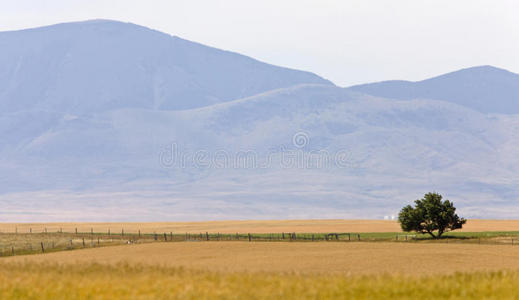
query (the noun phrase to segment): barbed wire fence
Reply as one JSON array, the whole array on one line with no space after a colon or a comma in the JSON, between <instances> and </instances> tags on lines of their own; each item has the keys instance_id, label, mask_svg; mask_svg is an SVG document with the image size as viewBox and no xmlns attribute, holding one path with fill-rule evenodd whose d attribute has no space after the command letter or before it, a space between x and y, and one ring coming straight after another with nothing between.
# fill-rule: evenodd
<instances>
[{"instance_id":1,"label":"barbed wire fence","mask_svg":"<svg viewBox=\"0 0 519 300\"><path fill-rule=\"evenodd\" d=\"M519 233L516 235L488 237L451 237L440 239L430 239L414 234L407 234L397 233L393 236L387 235L380 237L364 233L300 233L292 232L270 233L226 233L202 232L198 233L188 232L183 233L167 232L144 232L139 229L133 233L122 228L115 231L108 227L105 231L95 231L92 227L87 230L77 228L67 231L62 228L35 228L29 227L26 232L22 232L16 228L12 231L0 232L0 256L9 256L51 252L120 245L128 245L144 243L165 242L202 242L235 241L260 242L383 242L416 243L471 244L486 245L519 245Z\"/></svg>"}]
</instances>

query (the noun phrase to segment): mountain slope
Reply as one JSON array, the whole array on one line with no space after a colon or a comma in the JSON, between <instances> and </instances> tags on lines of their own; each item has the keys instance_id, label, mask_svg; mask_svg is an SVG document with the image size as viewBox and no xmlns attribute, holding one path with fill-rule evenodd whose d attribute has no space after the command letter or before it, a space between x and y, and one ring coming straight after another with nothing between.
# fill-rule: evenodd
<instances>
[{"instance_id":1,"label":"mountain slope","mask_svg":"<svg viewBox=\"0 0 519 300\"><path fill-rule=\"evenodd\" d=\"M474 109L484 113L492 113L515 114L519 113L519 75L505 70L489 66L481 66L461 70L425 80L416 82L404 81L388 81L359 85L350 87L351 90L357 91L380 97L404 100L419 99L434 99L448 101Z\"/></svg>"},{"instance_id":2,"label":"mountain slope","mask_svg":"<svg viewBox=\"0 0 519 300\"><path fill-rule=\"evenodd\" d=\"M386 84L390 99L372 96L350 89L340 88L313 74L268 65L244 56L203 46L135 25L109 21L94 21L58 25L0 34L0 221L140 221L263 218L377 218L397 213L402 206L429 191L439 191L456 203L462 216L469 217L519 218L516 201L519 196L519 115L487 114L514 106L515 74L487 67L464 70L419 83L402 82L397 90L394 82L370 86L373 94ZM502 94L496 93L496 87L502 87Z\"/></svg>"},{"instance_id":3,"label":"mountain slope","mask_svg":"<svg viewBox=\"0 0 519 300\"><path fill-rule=\"evenodd\" d=\"M246 98L196 109L177 111L163 111L140 109L123 109L72 118L64 114L48 113L35 114L17 113L4 121L40 119L37 129L14 125L1 134L8 142L2 154L0 188L9 194L0 197L5 218L20 218L20 212L29 200L34 214L23 212L28 220L51 218L55 210L81 211L84 219L134 220L266 218L380 217L397 212L401 206L428 190L440 190L456 202L465 216L514 216L510 207L519 195L516 174L519 170L519 161L515 156L519 148L517 118L489 116L449 102L434 100L400 101L378 98L327 85L300 85L272 91ZM14 199L31 199L18 204ZM303 138L303 144L296 140L296 136ZM497 203L488 210L489 202Z\"/></svg>"},{"instance_id":4,"label":"mountain slope","mask_svg":"<svg viewBox=\"0 0 519 300\"><path fill-rule=\"evenodd\" d=\"M35 109L80 114L126 108L136 108L166 110L193 108L242 98L273 89L304 83L333 84L309 72L298 71L266 64L242 55L209 47L133 24L102 20L60 24L32 29L0 33L0 112L15 112Z\"/></svg>"}]
</instances>

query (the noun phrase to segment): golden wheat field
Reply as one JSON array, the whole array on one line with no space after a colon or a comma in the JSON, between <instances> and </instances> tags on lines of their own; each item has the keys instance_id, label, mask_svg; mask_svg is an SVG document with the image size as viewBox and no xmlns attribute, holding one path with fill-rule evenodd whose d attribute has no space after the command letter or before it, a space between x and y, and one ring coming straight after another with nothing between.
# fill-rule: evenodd
<instances>
[{"instance_id":1,"label":"golden wheat field","mask_svg":"<svg viewBox=\"0 0 519 300\"><path fill-rule=\"evenodd\" d=\"M363 242L227 241L192 241L159 242L74 250L32 255L20 255L0 258L0 299L280 299L385 299L395 297L399 299L431 299L446 298L503 299L519 297L519 245L503 244L469 244L453 239L449 243L421 242ZM187 232L251 232L255 233L278 232L398 232L397 223L389 221L349 220L245 221L166 223L118 223L4 224L0 225L2 231L46 228L50 232L52 228L92 230L102 232L109 226L113 233L118 226L128 232L140 230L144 232L164 231ZM465 231L513 231L519 223L518 221L470 220Z\"/></svg>"},{"instance_id":2,"label":"golden wheat field","mask_svg":"<svg viewBox=\"0 0 519 300\"><path fill-rule=\"evenodd\" d=\"M111 265L125 263L155 266L180 267L199 270L229 272L285 272L329 274L336 273L360 275L385 274L404 274L413 275L436 274L447 274L455 272L500 270L507 269L512 270L519 269L519 246L499 245L453 244L362 242L343 243L309 242L218 242L188 242L156 243L109 247L57 252L43 255L17 256L4 258L3 262L23 262L81 264L94 263Z\"/></svg>"},{"instance_id":3,"label":"golden wheat field","mask_svg":"<svg viewBox=\"0 0 519 300\"><path fill-rule=\"evenodd\" d=\"M468 297L478 299L503 299L516 297L519 280L519 246L411 243L334 243L318 242L314 243L288 242L177 242L173 243L158 243L57 252L48 254L11 257L0 259L0 299L231 299L386 299L393 296L399 299L435 299L439 298L464 299Z\"/></svg>"},{"instance_id":4,"label":"golden wheat field","mask_svg":"<svg viewBox=\"0 0 519 300\"><path fill-rule=\"evenodd\" d=\"M75 265L66 265L21 263L17 264L8 263L0 267L0 299L7 299L391 299L516 299L519 279L519 272L492 272L462 273L419 277L379 275L364 276L299 274L287 273L248 273L200 271L157 266L120 264L116 265L83 264Z\"/></svg>"},{"instance_id":5,"label":"golden wheat field","mask_svg":"<svg viewBox=\"0 0 519 300\"><path fill-rule=\"evenodd\" d=\"M304 233L309 232L316 233L339 232L401 232L399 225L396 221L380 220L336 220L258 220L236 221L180 222L120 223L0 223L0 232L30 232L42 232L46 229L50 232L55 232L61 230L68 232L74 232L76 228L81 232L89 232L93 230L97 232L106 232L110 230L114 232L119 232L123 229L127 232L136 232L151 233L156 232L195 233L205 232L214 233L249 233L270 233L289 232ZM471 219L461 231L470 232L495 231L519 231L519 220L487 220Z\"/></svg>"},{"instance_id":6,"label":"golden wheat field","mask_svg":"<svg viewBox=\"0 0 519 300\"><path fill-rule=\"evenodd\" d=\"M113 265L84 264L78 265L33 264L2 264L0 271L0 299L7 299L391 299L516 299L519 279L519 272L511 272L459 273L451 275L423 276L425 277L379 275L365 276L264 273L248 273L197 271L178 268L121 264Z\"/></svg>"}]
</instances>

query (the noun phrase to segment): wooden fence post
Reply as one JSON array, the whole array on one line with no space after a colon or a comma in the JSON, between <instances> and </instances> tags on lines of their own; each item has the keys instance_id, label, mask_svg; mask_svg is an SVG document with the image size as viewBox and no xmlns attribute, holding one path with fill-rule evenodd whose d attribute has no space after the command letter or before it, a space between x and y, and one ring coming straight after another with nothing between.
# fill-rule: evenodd
<instances>
[{"instance_id":1,"label":"wooden fence post","mask_svg":"<svg viewBox=\"0 0 519 300\"><path fill-rule=\"evenodd\" d=\"M360 241L360 234L358 234L358 241Z\"/></svg>"},{"instance_id":2,"label":"wooden fence post","mask_svg":"<svg viewBox=\"0 0 519 300\"><path fill-rule=\"evenodd\" d=\"M32 234L32 228L30 228L29 232Z\"/></svg>"},{"instance_id":3,"label":"wooden fence post","mask_svg":"<svg viewBox=\"0 0 519 300\"><path fill-rule=\"evenodd\" d=\"M15 252L14 247L13 245L11 249L12 251L12 256L15 256Z\"/></svg>"},{"instance_id":4,"label":"wooden fence post","mask_svg":"<svg viewBox=\"0 0 519 300\"><path fill-rule=\"evenodd\" d=\"M138 237L141 238L141 231L139 228L138 233Z\"/></svg>"},{"instance_id":5,"label":"wooden fence post","mask_svg":"<svg viewBox=\"0 0 519 300\"><path fill-rule=\"evenodd\" d=\"M85 248L85 240L83 236L82 241L83 248Z\"/></svg>"},{"instance_id":6,"label":"wooden fence post","mask_svg":"<svg viewBox=\"0 0 519 300\"><path fill-rule=\"evenodd\" d=\"M121 236L124 236L124 228L122 228L121 231Z\"/></svg>"},{"instance_id":7,"label":"wooden fence post","mask_svg":"<svg viewBox=\"0 0 519 300\"><path fill-rule=\"evenodd\" d=\"M248 239L250 243L252 241L252 237L250 233L248 233Z\"/></svg>"},{"instance_id":8,"label":"wooden fence post","mask_svg":"<svg viewBox=\"0 0 519 300\"><path fill-rule=\"evenodd\" d=\"M156 242L158 238L156 232L154 232L154 239Z\"/></svg>"},{"instance_id":9,"label":"wooden fence post","mask_svg":"<svg viewBox=\"0 0 519 300\"><path fill-rule=\"evenodd\" d=\"M100 246L100 239L98 236L97 241L97 245Z\"/></svg>"},{"instance_id":10,"label":"wooden fence post","mask_svg":"<svg viewBox=\"0 0 519 300\"><path fill-rule=\"evenodd\" d=\"M44 247L44 245L42 241L41 244L41 250L43 254L45 252Z\"/></svg>"},{"instance_id":11,"label":"wooden fence post","mask_svg":"<svg viewBox=\"0 0 519 300\"><path fill-rule=\"evenodd\" d=\"M284 241L285 237L284 232L282 232L282 238Z\"/></svg>"},{"instance_id":12,"label":"wooden fence post","mask_svg":"<svg viewBox=\"0 0 519 300\"><path fill-rule=\"evenodd\" d=\"M165 232L164 233L164 239L165 243L167 240L167 236Z\"/></svg>"},{"instance_id":13,"label":"wooden fence post","mask_svg":"<svg viewBox=\"0 0 519 300\"><path fill-rule=\"evenodd\" d=\"M209 241L209 236L207 231L206 234L206 241Z\"/></svg>"},{"instance_id":14,"label":"wooden fence post","mask_svg":"<svg viewBox=\"0 0 519 300\"><path fill-rule=\"evenodd\" d=\"M314 241L314 234L312 234L312 241Z\"/></svg>"},{"instance_id":15,"label":"wooden fence post","mask_svg":"<svg viewBox=\"0 0 519 300\"><path fill-rule=\"evenodd\" d=\"M75 235L79 234L78 233L78 231L76 227L75 229Z\"/></svg>"},{"instance_id":16,"label":"wooden fence post","mask_svg":"<svg viewBox=\"0 0 519 300\"><path fill-rule=\"evenodd\" d=\"M170 232L170 240L173 241L173 234L174 233Z\"/></svg>"}]
</instances>

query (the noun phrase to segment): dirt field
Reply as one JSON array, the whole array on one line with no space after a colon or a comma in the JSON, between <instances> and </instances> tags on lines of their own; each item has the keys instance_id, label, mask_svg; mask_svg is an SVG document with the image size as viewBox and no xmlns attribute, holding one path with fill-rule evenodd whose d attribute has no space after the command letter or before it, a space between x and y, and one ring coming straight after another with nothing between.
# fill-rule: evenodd
<instances>
[{"instance_id":1,"label":"dirt field","mask_svg":"<svg viewBox=\"0 0 519 300\"><path fill-rule=\"evenodd\" d=\"M7 223L0 223L0 232L28 232L32 228L33 232L43 232L46 227L48 231L57 232L61 227L63 231L72 232L77 228L82 232L90 232L91 228L96 232L107 232L109 228L114 233L119 232L124 228L125 232L136 232L140 230L144 233L162 232L191 233L209 232L214 233L268 233L291 232L301 233L338 232L400 232L400 227L396 221L374 220L256 220L252 221L221 221L199 222L168 222L146 223L23 223L19 224ZM462 231L469 232L494 231L519 231L519 220L469 220Z\"/></svg>"},{"instance_id":2,"label":"dirt field","mask_svg":"<svg viewBox=\"0 0 519 300\"><path fill-rule=\"evenodd\" d=\"M519 270L519 246L450 244L396 243L364 243L360 242L344 243L257 242L181 242L179 243L162 243L122 246L59 252L42 255L20 256L4 258L0 262L77 263L81 264L90 263L113 264L124 263L174 267L185 267L190 269L214 271L279 272L314 273L377 274L385 273L413 275L436 274L449 274L455 272L466 272L510 269Z\"/></svg>"}]
</instances>

